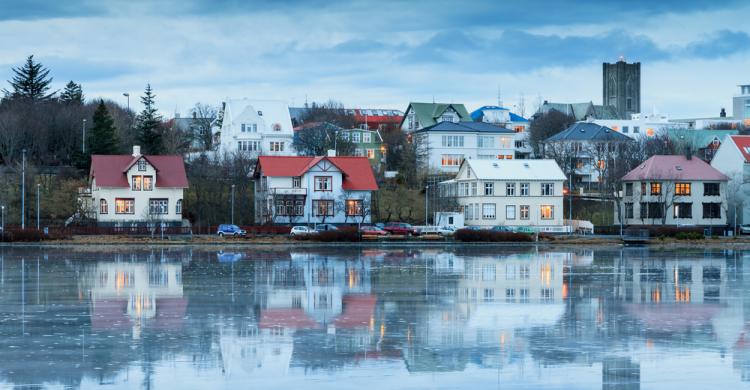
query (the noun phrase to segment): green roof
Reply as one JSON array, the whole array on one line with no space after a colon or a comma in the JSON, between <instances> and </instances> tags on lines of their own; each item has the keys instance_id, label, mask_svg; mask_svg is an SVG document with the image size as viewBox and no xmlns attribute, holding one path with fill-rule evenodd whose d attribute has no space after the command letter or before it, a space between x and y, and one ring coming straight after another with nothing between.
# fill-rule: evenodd
<instances>
[{"instance_id":1,"label":"green roof","mask_svg":"<svg viewBox=\"0 0 750 390\"><path fill-rule=\"evenodd\" d=\"M419 123L420 128L422 128L434 125L438 123L438 119L448 108L452 108L458 115L461 122L471 122L472 119L468 111L463 104L429 103L425 103L411 102L407 108L406 112L409 113L409 108L413 109Z\"/></svg>"},{"instance_id":2,"label":"green roof","mask_svg":"<svg viewBox=\"0 0 750 390\"><path fill-rule=\"evenodd\" d=\"M673 128L667 130L667 135L670 140L688 142L693 146L698 147L704 147L716 140L722 142L727 135L737 135L739 130L727 130L705 129L689 129Z\"/></svg>"}]
</instances>

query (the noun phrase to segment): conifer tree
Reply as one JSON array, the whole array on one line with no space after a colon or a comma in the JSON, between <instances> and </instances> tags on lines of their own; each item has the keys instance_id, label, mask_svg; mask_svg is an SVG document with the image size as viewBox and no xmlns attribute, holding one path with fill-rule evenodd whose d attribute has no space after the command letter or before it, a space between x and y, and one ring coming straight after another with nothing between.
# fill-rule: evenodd
<instances>
[{"instance_id":1,"label":"conifer tree","mask_svg":"<svg viewBox=\"0 0 750 390\"><path fill-rule=\"evenodd\" d=\"M59 98L60 102L67 104L75 104L82 105L84 102L84 98L81 85L76 83L71 80L67 84L65 88L61 94Z\"/></svg>"},{"instance_id":2,"label":"conifer tree","mask_svg":"<svg viewBox=\"0 0 750 390\"><path fill-rule=\"evenodd\" d=\"M119 143L114 125L114 121L110 115L108 110L102 99L100 101L93 115L93 126L89 134L89 138L88 142L91 154L98 154L102 155L115 154L119 152Z\"/></svg>"},{"instance_id":3,"label":"conifer tree","mask_svg":"<svg viewBox=\"0 0 750 390\"><path fill-rule=\"evenodd\" d=\"M27 100L33 102L37 102L49 100L54 94L54 92L49 94L47 92L52 79L49 75L49 70L40 63L34 61L32 54L23 66L11 69L15 75L8 81L13 91L3 90L6 98L23 100Z\"/></svg>"},{"instance_id":4,"label":"conifer tree","mask_svg":"<svg viewBox=\"0 0 750 390\"><path fill-rule=\"evenodd\" d=\"M150 84L148 84L144 94L141 98L141 103L145 106L136 119L137 138L141 146L144 153L157 155L164 153L164 146L161 131L161 123L162 119L155 107L155 96L152 91Z\"/></svg>"}]
</instances>

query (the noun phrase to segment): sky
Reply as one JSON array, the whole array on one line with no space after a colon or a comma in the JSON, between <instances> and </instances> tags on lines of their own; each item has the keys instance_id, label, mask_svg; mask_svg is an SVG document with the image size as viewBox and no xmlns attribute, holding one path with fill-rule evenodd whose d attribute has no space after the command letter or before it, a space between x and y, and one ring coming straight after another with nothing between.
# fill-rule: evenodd
<instances>
[{"instance_id":1,"label":"sky","mask_svg":"<svg viewBox=\"0 0 750 390\"><path fill-rule=\"evenodd\" d=\"M665 113L672 118L717 116L723 106L731 114L731 97L739 92L738 84L750 83L750 1L597 0L409 1L351 1L133 0L120 1L84 0L0 0L0 80L9 80L12 67L20 65L30 54L50 69L55 90L71 80L82 84L87 100L102 97L126 105L129 92L131 109L140 110L139 97L149 82L157 95L157 106L165 116L186 115L197 102L217 106L227 98L281 99L296 107L312 101L336 100L348 107L405 109L410 101L464 103L470 110L500 101L520 114L530 115L542 100L601 104L602 62L615 62L621 55L629 62L642 62L641 111Z\"/></svg>"}]
</instances>

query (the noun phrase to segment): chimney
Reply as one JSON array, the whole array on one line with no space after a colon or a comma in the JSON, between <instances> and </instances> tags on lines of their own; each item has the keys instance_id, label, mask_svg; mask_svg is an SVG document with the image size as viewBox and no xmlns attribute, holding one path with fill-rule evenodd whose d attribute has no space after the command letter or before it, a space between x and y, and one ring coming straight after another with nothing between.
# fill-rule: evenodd
<instances>
[{"instance_id":1,"label":"chimney","mask_svg":"<svg viewBox=\"0 0 750 390\"><path fill-rule=\"evenodd\" d=\"M692 153L691 148L689 145L687 148L686 146L685 156L688 161L692 159Z\"/></svg>"},{"instance_id":2,"label":"chimney","mask_svg":"<svg viewBox=\"0 0 750 390\"><path fill-rule=\"evenodd\" d=\"M140 146L138 145L134 145L133 148L133 154L132 152L133 157L137 157L141 155Z\"/></svg>"},{"instance_id":3,"label":"chimney","mask_svg":"<svg viewBox=\"0 0 750 390\"><path fill-rule=\"evenodd\" d=\"M721 118L726 118L726 113L725 108L721 108L720 115Z\"/></svg>"},{"instance_id":4,"label":"chimney","mask_svg":"<svg viewBox=\"0 0 750 390\"><path fill-rule=\"evenodd\" d=\"M327 157L336 157L336 150L334 149L329 149L327 152Z\"/></svg>"},{"instance_id":5,"label":"chimney","mask_svg":"<svg viewBox=\"0 0 750 390\"><path fill-rule=\"evenodd\" d=\"M193 119L197 119L197 114L194 110L192 113L192 115Z\"/></svg>"}]
</instances>

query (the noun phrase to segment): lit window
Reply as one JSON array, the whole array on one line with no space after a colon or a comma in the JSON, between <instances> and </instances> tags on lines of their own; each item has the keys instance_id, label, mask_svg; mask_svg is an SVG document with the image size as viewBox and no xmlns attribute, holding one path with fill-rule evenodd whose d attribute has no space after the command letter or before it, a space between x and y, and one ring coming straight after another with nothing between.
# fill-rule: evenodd
<instances>
[{"instance_id":1,"label":"lit window","mask_svg":"<svg viewBox=\"0 0 750 390\"><path fill-rule=\"evenodd\" d=\"M325 176L321 177L315 177L314 182L315 180L315 191L332 191L332 177L328 176Z\"/></svg>"},{"instance_id":2,"label":"lit window","mask_svg":"<svg viewBox=\"0 0 750 390\"><path fill-rule=\"evenodd\" d=\"M460 166L463 159L463 155L442 155L441 158L441 165L444 166Z\"/></svg>"},{"instance_id":3,"label":"lit window","mask_svg":"<svg viewBox=\"0 0 750 390\"><path fill-rule=\"evenodd\" d=\"M653 195L660 195L661 193L661 183L657 182L652 182L650 185L650 194Z\"/></svg>"},{"instance_id":4,"label":"lit window","mask_svg":"<svg viewBox=\"0 0 750 390\"><path fill-rule=\"evenodd\" d=\"M129 199L117 198L115 201L115 214L134 214L134 199Z\"/></svg>"},{"instance_id":5,"label":"lit window","mask_svg":"<svg viewBox=\"0 0 750 390\"><path fill-rule=\"evenodd\" d=\"M691 194L691 183L687 183L677 182L679 183L675 183L675 194L677 195L686 196L690 196Z\"/></svg>"},{"instance_id":6,"label":"lit window","mask_svg":"<svg viewBox=\"0 0 750 390\"><path fill-rule=\"evenodd\" d=\"M367 158L370 159L374 159L375 157L375 150L373 149L367 149Z\"/></svg>"},{"instance_id":7,"label":"lit window","mask_svg":"<svg viewBox=\"0 0 750 390\"><path fill-rule=\"evenodd\" d=\"M106 200L104 199L100 199L100 214L108 214L108 205Z\"/></svg>"},{"instance_id":8,"label":"lit window","mask_svg":"<svg viewBox=\"0 0 750 390\"><path fill-rule=\"evenodd\" d=\"M153 188L153 177L151 176L143 176L143 190L146 191L151 191Z\"/></svg>"},{"instance_id":9,"label":"lit window","mask_svg":"<svg viewBox=\"0 0 750 390\"><path fill-rule=\"evenodd\" d=\"M315 216L334 216L334 205L333 200L313 200L313 209L315 213Z\"/></svg>"},{"instance_id":10,"label":"lit window","mask_svg":"<svg viewBox=\"0 0 750 390\"><path fill-rule=\"evenodd\" d=\"M351 199L346 201L346 215L349 216L362 216L363 214L363 201L361 200L353 200Z\"/></svg>"},{"instance_id":11,"label":"lit window","mask_svg":"<svg viewBox=\"0 0 750 390\"><path fill-rule=\"evenodd\" d=\"M550 205L541 205L540 208L540 216L542 220L550 220L554 218L554 206Z\"/></svg>"},{"instance_id":12,"label":"lit window","mask_svg":"<svg viewBox=\"0 0 750 390\"><path fill-rule=\"evenodd\" d=\"M141 191L142 189L142 181L143 177L141 176L132 176L132 181L131 190L134 191Z\"/></svg>"}]
</instances>

